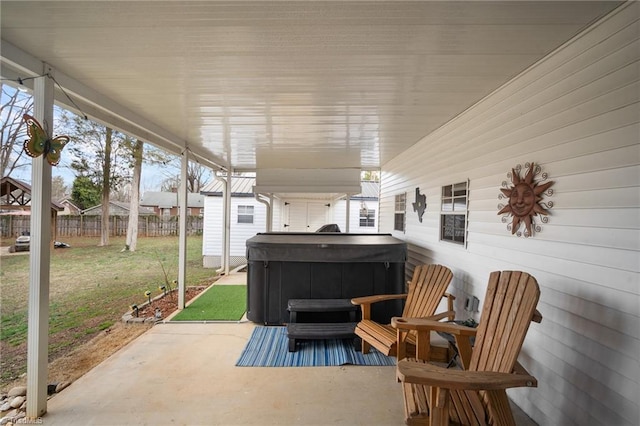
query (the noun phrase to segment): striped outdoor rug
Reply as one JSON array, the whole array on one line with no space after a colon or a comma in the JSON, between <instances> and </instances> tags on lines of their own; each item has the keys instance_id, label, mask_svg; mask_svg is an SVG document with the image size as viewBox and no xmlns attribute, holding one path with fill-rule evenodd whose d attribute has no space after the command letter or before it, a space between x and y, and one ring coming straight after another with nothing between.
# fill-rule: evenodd
<instances>
[{"instance_id":1,"label":"striped outdoor rug","mask_svg":"<svg viewBox=\"0 0 640 426\"><path fill-rule=\"evenodd\" d=\"M289 352L286 327L273 326L269 327L257 326L254 330L236 365L244 367L293 367L316 366L338 366L347 364L373 366L395 366L395 358L386 356L372 348L369 354L364 355L354 350L352 341L335 339L319 340L300 340L296 352Z\"/></svg>"}]
</instances>

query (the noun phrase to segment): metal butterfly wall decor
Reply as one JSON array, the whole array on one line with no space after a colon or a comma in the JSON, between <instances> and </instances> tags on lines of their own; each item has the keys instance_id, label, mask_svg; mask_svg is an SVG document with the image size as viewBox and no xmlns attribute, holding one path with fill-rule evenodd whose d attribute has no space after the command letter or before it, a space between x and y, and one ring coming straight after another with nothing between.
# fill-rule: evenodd
<instances>
[{"instance_id":1,"label":"metal butterfly wall decor","mask_svg":"<svg viewBox=\"0 0 640 426\"><path fill-rule=\"evenodd\" d=\"M29 139L24 142L24 149L27 154L34 158L44 154L48 163L53 166L57 166L60 160L61 152L64 147L71 139L67 136L58 136L52 139L50 138L45 130L35 118L28 114L24 114L23 117L27 125L27 132Z\"/></svg>"}]
</instances>

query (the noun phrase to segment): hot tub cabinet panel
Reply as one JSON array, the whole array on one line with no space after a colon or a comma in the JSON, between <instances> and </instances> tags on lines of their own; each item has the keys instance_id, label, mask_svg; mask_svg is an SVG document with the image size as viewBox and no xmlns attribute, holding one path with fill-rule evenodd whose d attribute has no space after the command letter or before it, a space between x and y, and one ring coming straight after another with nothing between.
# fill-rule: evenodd
<instances>
[{"instance_id":1,"label":"hot tub cabinet panel","mask_svg":"<svg viewBox=\"0 0 640 426\"><path fill-rule=\"evenodd\" d=\"M406 243L387 234L354 234L266 233L257 235L247 241L248 276L247 317L253 322L274 325L288 323L287 303L289 299L312 299L349 298L377 294L396 294L404 292L404 267L407 251ZM372 317L378 321L388 323L391 317L402 313L402 301L392 301L373 305Z\"/></svg>"}]
</instances>

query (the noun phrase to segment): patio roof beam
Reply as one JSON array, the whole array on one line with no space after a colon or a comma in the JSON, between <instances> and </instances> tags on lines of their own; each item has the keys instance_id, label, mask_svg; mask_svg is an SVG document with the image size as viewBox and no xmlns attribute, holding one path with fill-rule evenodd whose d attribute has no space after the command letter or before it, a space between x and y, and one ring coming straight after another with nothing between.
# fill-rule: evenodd
<instances>
[{"instance_id":1,"label":"patio roof beam","mask_svg":"<svg viewBox=\"0 0 640 426\"><path fill-rule=\"evenodd\" d=\"M180 155L187 146L187 141L182 140L172 133L126 108L66 74L57 71L54 81L61 86L55 88L55 99L57 103L68 109L80 114L85 114L113 128L150 143L175 154ZM13 79L38 76L42 74L41 69L43 62L3 39L1 43L2 73L3 77ZM203 165L215 170L227 170L223 161L192 147L190 149L193 156ZM60 88L64 88L64 93Z\"/></svg>"}]
</instances>

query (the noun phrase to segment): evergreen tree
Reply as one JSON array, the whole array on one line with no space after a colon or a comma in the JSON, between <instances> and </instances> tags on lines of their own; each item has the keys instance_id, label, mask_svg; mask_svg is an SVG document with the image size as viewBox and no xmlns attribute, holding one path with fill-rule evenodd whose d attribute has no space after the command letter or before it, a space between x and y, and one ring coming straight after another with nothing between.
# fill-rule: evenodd
<instances>
[{"instance_id":1,"label":"evergreen tree","mask_svg":"<svg viewBox=\"0 0 640 426\"><path fill-rule=\"evenodd\" d=\"M81 176L76 177L73 183L71 195L73 201L80 209L86 209L98 205L101 201L101 190L100 186L96 184L87 176Z\"/></svg>"}]
</instances>

